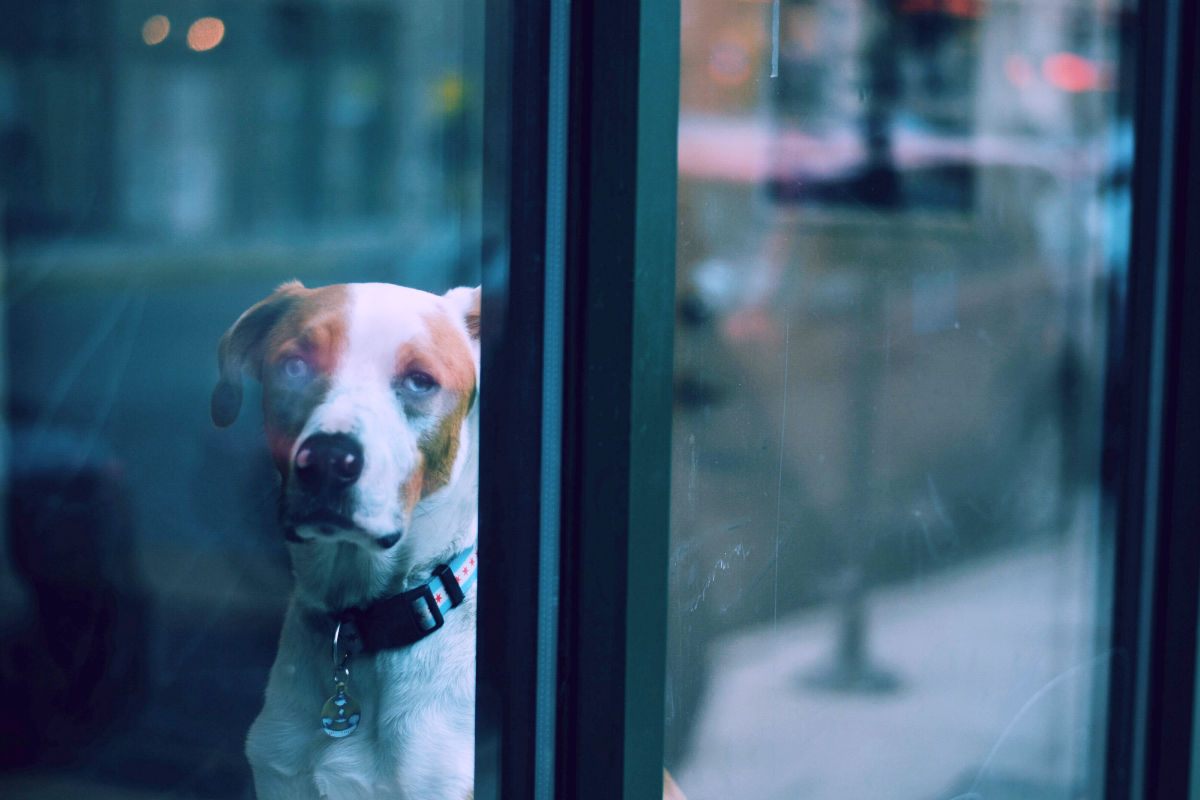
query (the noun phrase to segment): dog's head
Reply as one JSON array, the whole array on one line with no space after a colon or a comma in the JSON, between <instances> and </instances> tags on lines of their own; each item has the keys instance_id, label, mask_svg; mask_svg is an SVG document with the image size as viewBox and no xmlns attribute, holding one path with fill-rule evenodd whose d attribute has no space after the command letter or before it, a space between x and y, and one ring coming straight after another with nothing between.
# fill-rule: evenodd
<instances>
[{"instance_id":1,"label":"dog's head","mask_svg":"<svg viewBox=\"0 0 1200 800\"><path fill-rule=\"evenodd\" d=\"M310 289L291 281L245 312L221 338L218 353L220 377L211 399L212 421L221 428L232 424L241 408L243 374L261 381L266 439L282 480L281 522L295 540L353 543L375 551L388 550L404 538L419 502L454 488L464 473L474 443L469 423L478 391L480 290L459 288L440 296L389 284L349 284Z\"/></svg>"}]
</instances>

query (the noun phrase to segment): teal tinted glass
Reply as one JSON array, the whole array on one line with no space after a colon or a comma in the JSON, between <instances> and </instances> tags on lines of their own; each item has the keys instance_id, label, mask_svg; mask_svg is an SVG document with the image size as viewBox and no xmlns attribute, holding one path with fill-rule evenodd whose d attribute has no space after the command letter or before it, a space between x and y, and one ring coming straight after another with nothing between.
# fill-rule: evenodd
<instances>
[{"instance_id":1,"label":"teal tinted glass","mask_svg":"<svg viewBox=\"0 0 1200 800\"><path fill-rule=\"evenodd\" d=\"M1130 4L884 0L767 0L763 3L683 0L670 632L666 729L670 770L690 800L750 795L765 798L1069 798L1102 796L1110 651L1112 537L1101 491L1102 403L1110 334L1109 303L1123 291L1128 249L1132 131L1123 40L1134 15Z\"/></svg>"},{"instance_id":2,"label":"teal tinted glass","mask_svg":"<svg viewBox=\"0 0 1200 800\"><path fill-rule=\"evenodd\" d=\"M0 30L0 247L4 324L1 330L5 514L0 532L0 797L250 797L253 791L245 753L247 729L259 712L293 579L278 518L278 478L265 442L256 381L248 380L241 415L229 430L214 429L208 402L217 378L217 341L243 311L291 278L312 286L350 281L395 282L435 292L479 283L481 224L482 12L473 0L43 0L6 4ZM310 702L314 731L330 687L319 687Z\"/></svg>"}]
</instances>

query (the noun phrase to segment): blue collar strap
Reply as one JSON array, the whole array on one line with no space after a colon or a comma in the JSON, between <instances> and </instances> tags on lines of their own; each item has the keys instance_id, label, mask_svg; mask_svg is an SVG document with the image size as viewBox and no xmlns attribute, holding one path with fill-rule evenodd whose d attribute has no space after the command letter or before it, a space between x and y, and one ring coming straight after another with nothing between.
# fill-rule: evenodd
<instances>
[{"instance_id":1,"label":"blue collar strap","mask_svg":"<svg viewBox=\"0 0 1200 800\"><path fill-rule=\"evenodd\" d=\"M475 582L478 560L475 545L446 564L442 564L434 569L432 578L427 583L363 608L350 608L335 616L335 623L341 623L341 637L350 653L371 653L396 649L410 645L439 629L444 623L444 615L463 601Z\"/></svg>"}]
</instances>

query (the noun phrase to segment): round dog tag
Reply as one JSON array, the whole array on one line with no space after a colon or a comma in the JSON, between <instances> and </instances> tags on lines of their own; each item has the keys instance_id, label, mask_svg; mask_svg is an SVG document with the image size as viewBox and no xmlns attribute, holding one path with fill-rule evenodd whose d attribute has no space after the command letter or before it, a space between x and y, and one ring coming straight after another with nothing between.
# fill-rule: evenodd
<instances>
[{"instance_id":1,"label":"round dog tag","mask_svg":"<svg viewBox=\"0 0 1200 800\"><path fill-rule=\"evenodd\" d=\"M322 725L326 734L335 738L342 738L352 733L358 725L361 717L360 705L347 693L344 682L338 682L335 689L335 694L326 701L322 709L321 716Z\"/></svg>"}]
</instances>

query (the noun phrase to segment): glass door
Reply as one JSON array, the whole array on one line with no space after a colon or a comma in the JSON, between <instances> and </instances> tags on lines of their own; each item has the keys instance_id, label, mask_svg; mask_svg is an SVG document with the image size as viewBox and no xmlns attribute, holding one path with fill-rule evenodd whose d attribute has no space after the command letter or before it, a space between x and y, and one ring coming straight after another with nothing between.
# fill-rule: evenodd
<instances>
[{"instance_id":1,"label":"glass door","mask_svg":"<svg viewBox=\"0 0 1200 800\"><path fill-rule=\"evenodd\" d=\"M666 759L690 800L748 795L765 798L1095 798L1104 795L1110 684L1123 661L1113 644L1115 519L1104 468L1105 406L1128 276L1133 131L1129 3L918 2L911 0L682 1L679 197Z\"/></svg>"},{"instance_id":2,"label":"glass door","mask_svg":"<svg viewBox=\"0 0 1200 800\"><path fill-rule=\"evenodd\" d=\"M313 286L351 281L395 282L438 293L481 280L483 117L482 8L469 0L212 0L51 0L6 6L0 30L0 265L3 293L0 459L5 513L0 520L0 738L0 795L7 797L250 797L253 791L245 751L247 730L260 709L293 579L278 518L277 477L263 433L255 381L249 381L242 415L229 430L214 429L208 402L217 378L217 342L239 315L289 279ZM323 696L316 696L312 721L319 729Z\"/></svg>"}]
</instances>

